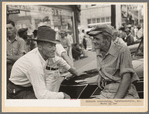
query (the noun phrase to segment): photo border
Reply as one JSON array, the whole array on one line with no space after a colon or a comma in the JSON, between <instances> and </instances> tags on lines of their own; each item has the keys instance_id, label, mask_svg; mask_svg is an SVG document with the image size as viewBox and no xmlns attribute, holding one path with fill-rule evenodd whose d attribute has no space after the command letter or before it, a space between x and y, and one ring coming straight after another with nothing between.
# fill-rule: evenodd
<instances>
[{"instance_id":1,"label":"photo border","mask_svg":"<svg viewBox=\"0 0 149 114\"><path fill-rule=\"evenodd\" d=\"M60 111L61 112L95 112L95 108L91 107L87 108L91 110L92 111L86 111L86 107L83 108L83 107L78 108L74 110L75 109L70 108L69 107L70 111L68 111L68 107L64 108L63 106L63 111ZM2 40L1 45L2 46L4 46L5 30L6 29L3 29L5 25L5 20L6 22L5 16L2 16L2 15L6 15L4 13L6 12L2 12L2 13L1 18L2 19L1 22L2 28L1 26L2 33L1 42ZM1 83L4 78L4 74L5 74L4 70L2 70L2 68L5 68L5 57L4 52L5 54L5 49L2 47L0 51L1 51L1 61L2 59L1 70L2 74ZM12 109L8 109L8 112L13 112L14 109L16 113L17 112L25 112L23 111L26 110L30 109L29 113L30 112L34 112L37 111L37 109L33 109L33 107L25 107L25 108L23 107L22 109L18 109L18 106L17 108L16 106L17 110L13 107ZM38 109L38 113L39 112L60 112L58 111L56 111L62 108L58 107L51 107L55 109L51 109L54 111L50 111L52 110L48 108L50 107L43 108L45 107L40 107L40 109ZM69 2L71 1L62 0L64 1L56 0L52 0L50 1L46 0L42 0L42 2ZM146 34L147 39L148 37L148 25L147 27L148 23L147 21L148 17L148 10L147 11L147 15L145 16L147 16L145 20L146 20L146 27L145 27L147 31ZM2 103L1 109L3 113L4 111L4 102L2 93L1 92L2 97L1 95L1 105ZM3 8L3 4L2 2L9 2L6 0L4 0L1 2L2 10ZM146 54L147 57L144 59L147 59L146 62L148 63L148 50ZM105 3L103 0L101 1L102 0L98 1L100 0L96 1L94 0L91 2L103 2ZM123 110L126 111L126 109L125 108L121 108L119 111L123 112ZM141 2L147 2L147 8L148 8L148 1L141 0ZM29 2L33 1L34 2L36 1L31 0L27 0L24 2ZM106 2L110 2L115 3L116 1L116 0L114 1L115 2L109 0L109 1L107 0ZM17 0L14 2L23 2L25 1L24 0L18 1ZM148 94L148 88L146 88L146 91L145 89L147 96ZM76 2L73 0L70 2L77 3L82 3L80 2ZM146 43L146 47L145 48L149 47L148 46L148 42L144 42ZM148 66L144 68L147 72L148 70ZM147 76L147 79L145 80L147 85L148 85L148 81L147 83L148 78ZM2 91L0 92L4 91L4 87L2 84ZM146 105L148 109L148 104L146 101ZM123 3L127 3L125 2L129 1L130 3L130 0L128 0ZM136 1L132 1L134 2L138 2L138 0ZM86 2L90 2L91 1L84 1ZM117 0L118 2L120 2L123 0L119 1ZM142 111L139 109L137 109L141 111L138 112L140 112ZM39 3L40 0L38 0ZM133 110L129 111L132 112L132 111ZM147 99L148 101L148 96ZM83 0L82 2L84 2ZM148 76L148 72L147 73Z\"/></svg>"}]
</instances>

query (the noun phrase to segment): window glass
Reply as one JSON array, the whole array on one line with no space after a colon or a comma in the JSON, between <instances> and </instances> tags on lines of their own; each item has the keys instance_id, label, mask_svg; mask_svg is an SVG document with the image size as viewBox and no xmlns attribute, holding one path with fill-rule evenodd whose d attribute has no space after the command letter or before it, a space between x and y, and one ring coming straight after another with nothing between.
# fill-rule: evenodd
<instances>
[{"instance_id":1,"label":"window glass","mask_svg":"<svg viewBox=\"0 0 149 114\"><path fill-rule=\"evenodd\" d=\"M91 24L91 19L88 19L88 24Z\"/></svg>"},{"instance_id":2,"label":"window glass","mask_svg":"<svg viewBox=\"0 0 149 114\"><path fill-rule=\"evenodd\" d=\"M105 22L105 18L103 16L101 19L101 22Z\"/></svg>"},{"instance_id":3,"label":"window glass","mask_svg":"<svg viewBox=\"0 0 149 114\"><path fill-rule=\"evenodd\" d=\"M97 23L100 23L100 18L97 18Z\"/></svg>"},{"instance_id":4,"label":"window glass","mask_svg":"<svg viewBox=\"0 0 149 114\"><path fill-rule=\"evenodd\" d=\"M73 31L72 22L72 17L73 12L69 10L60 9L52 7L41 6L37 5L7 5L8 9L8 10L12 10L19 9L20 11L20 13L18 14L9 14L9 19L15 22L15 23L17 30L21 28L28 28L28 33L31 33L40 26L43 25L47 25L56 30L60 30L59 31L63 29L64 30L69 30Z\"/></svg>"},{"instance_id":5,"label":"window glass","mask_svg":"<svg viewBox=\"0 0 149 114\"><path fill-rule=\"evenodd\" d=\"M93 18L92 21L92 23L96 23L97 19L96 21L96 18Z\"/></svg>"},{"instance_id":6,"label":"window glass","mask_svg":"<svg viewBox=\"0 0 149 114\"><path fill-rule=\"evenodd\" d=\"M106 17L106 22L110 22L110 17Z\"/></svg>"}]
</instances>

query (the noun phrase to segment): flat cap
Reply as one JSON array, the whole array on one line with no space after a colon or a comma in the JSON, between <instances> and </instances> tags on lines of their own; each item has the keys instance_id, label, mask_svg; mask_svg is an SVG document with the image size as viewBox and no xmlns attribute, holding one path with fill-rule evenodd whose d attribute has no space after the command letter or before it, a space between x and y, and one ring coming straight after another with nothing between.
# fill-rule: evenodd
<instances>
[{"instance_id":1,"label":"flat cap","mask_svg":"<svg viewBox=\"0 0 149 114\"><path fill-rule=\"evenodd\" d=\"M94 36L101 33L108 33L109 35L113 35L113 30L112 32L113 28L113 27L109 25L103 24L102 25L98 25L93 29L92 29L88 32L87 33L88 35L93 36Z\"/></svg>"},{"instance_id":2,"label":"flat cap","mask_svg":"<svg viewBox=\"0 0 149 114\"><path fill-rule=\"evenodd\" d=\"M25 32L29 29L27 28L22 28L18 30L18 34L20 34Z\"/></svg>"}]
</instances>

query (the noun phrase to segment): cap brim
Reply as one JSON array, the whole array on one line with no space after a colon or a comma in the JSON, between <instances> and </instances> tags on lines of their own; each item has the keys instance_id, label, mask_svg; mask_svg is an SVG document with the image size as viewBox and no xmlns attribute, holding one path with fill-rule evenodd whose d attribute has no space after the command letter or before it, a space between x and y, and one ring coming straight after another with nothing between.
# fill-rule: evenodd
<instances>
[{"instance_id":1,"label":"cap brim","mask_svg":"<svg viewBox=\"0 0 149 114\"><path fill-rule=\"evenodd\" d=\"M33 39L31 39L31 40L44 42L48 42L57 44L61 42L56 41L46 40Z\"/></svg>"},{"instance_id":2,"label":"cap brim","mask_svg":"<svg viewBox=\"0 0 149 114\"><path fill-rule=\"evenodd\" d=\"M103 32L101 31L92 31L88 32L88 35L93 36L97 35L98 34Z\"/></svg>"}]
</instances>

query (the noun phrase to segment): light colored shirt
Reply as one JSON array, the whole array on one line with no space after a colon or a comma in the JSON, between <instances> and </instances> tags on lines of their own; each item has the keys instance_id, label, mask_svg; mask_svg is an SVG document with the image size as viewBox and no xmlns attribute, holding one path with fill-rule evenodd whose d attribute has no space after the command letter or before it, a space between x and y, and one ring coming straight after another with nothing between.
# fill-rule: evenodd
<instances>
[{"instance_id":1,"label":"light colored shirt","mask_svg":"<svg viewBox=\"0 0 149 114\"><path fill-rule=\"evenodd\" d=\"M96 51L97 55L97 65L99 72L103 78L105 78L107 80L113 80L117 82L120 82L121 80L121 76L122 78L123 74L127 73L131 73L132 75L131 83L132 82L138 80L139 80L139 79L133 68L132 63L130 52L128 48L126 47L128 46L123 45L115 44L112 42L111 41L111 45L109 50L107 54L103 57L98 49L98 51Z\"/></svg>"},{"instance_id":2,"label":"light colored shirt","mask_svg":"<svg viewBox=\"0 0 149 114\"><path fill-rule=\"evenodd\" d=\"M97 58L99 74L106 80L110 81L114 81L116 83L112 83L105 85L105 86L100 95L96 96L96 98L103 99L113 99L115 95L116 94L123 75L126 73L130 73L132 77L131 78L131 82L138 80L139 80L139 78L135 72L132 65L131 57L129 49L124 45L115 44L112 42L109 50L107 54L103 57L98 50L97 54ZM125 99L138 99L139 97L135 87L133 84L130 84L130 85L126 94L124 98Z\"/></svg>"},{"instance_id":3,"label":"light colored shirt","mask_svg":"<svg viewBox=\"0 0 149 114\"><path fill-rule=\"evenodd\" d=\"M33 86L33 88L35 95L37 98L38 99L62 99L64 98L64 94L61 92L52 92L47 89L45 79L46 81L45 73L44 71L46 67L47 63L43 58L40 53L39 54L38 48L36 48L29 52L25 55L18 59L14 64L12 68L11 74L9 80L16 85L19 85L25 87Z\"/></svg>"},{"instance_id":4,"label":"light colored shirt","mask_svg":"<svg viewBox=\"0 0 149 114\"><path fill-rule=\"evenodd\" d=\"M71 45L72 43L73 45L73 40L72 36L68 34L67 37Z\"/></svg>"},{"instance_id":5,"label":"light colored shirt","mask_svg":"<svg viewBox=\"0 0 149 114\"><path fill-rule=\"evenodd\" d=\"M61 76L59 70L49 70L45 69L46 81L46 85L48 89L48 90L56 92L58 92L60 87L61 82L60 79L61 81ZM61 67L68 71L71 67L65 62L67 61L65 61L60 57L56 56L55 58L49 58L48 61L47 66L54 68L61 68Z\"/></svg>"},{"instance_id":6,"label":"light colored shirt","mask_svg":"<svg viewBox=\"0 0 149 114\"><path fill-rule=\"evenodd\" d=\"M61 43L64 48L67 48L71 46L71 44L68 39L67 37L62 38L60 37L59 39Z\"/></svg>"},{"instance_id":7,"label":"light colored shirt","mask_svg":"<svg viewBox=\"0 0 149 114\"><path fill-rule=\"evenodd\" d=\"M143 32L142 27L141 29L137 31L137 38L139 39L143 36Z\"/></svg>"},{"instance_id":8,"label":"light colored shirt","mask_svg":"<svg viewBox=\"0 0 149 114\"><path fill-rule=\"evenodd\" d=\"M18 36L17 35L13 41L10 41L7 37L7 55L14 55L12 56L16 55L20 55L26 52L25 49L26 51L26 44L24 40Z\"/></svg>"},{"instance_id":9,"label":"light colored shirt","mask_svg":"<svg viewBox=\"0 0 149 114\"><path fill-rule=\"evenodd\" d=\"M68 52L63 48L62 44L56 44L56 53L60 58L63 52L67 52L66 53Z\"/></svg>"}]
</instances>

